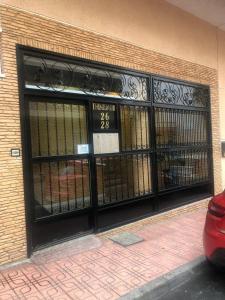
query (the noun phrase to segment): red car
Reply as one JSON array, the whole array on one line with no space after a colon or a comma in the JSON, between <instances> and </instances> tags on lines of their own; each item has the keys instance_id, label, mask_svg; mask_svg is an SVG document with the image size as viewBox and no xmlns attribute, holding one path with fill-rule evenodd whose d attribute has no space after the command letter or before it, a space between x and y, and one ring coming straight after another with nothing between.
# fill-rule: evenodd
<instances>
[{"instance_id":1,"label":"red car","mask_svg":"<svg viewBox=\"0 0 225 300\"><path fill-rule=\"evenodd\" d=\"M208 206L208 210L205 223L203 240L204 244L205 254L208 260L214 264L220 266L225 266L225 190L223 192L213 197L210 201Z\"/></svg>"}]
</instances>

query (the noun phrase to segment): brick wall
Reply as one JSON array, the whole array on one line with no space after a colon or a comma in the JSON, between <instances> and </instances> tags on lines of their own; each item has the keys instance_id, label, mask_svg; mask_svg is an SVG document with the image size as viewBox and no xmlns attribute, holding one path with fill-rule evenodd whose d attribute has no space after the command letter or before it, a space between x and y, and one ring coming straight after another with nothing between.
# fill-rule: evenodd
<instances>
[{"instance_id":1,"label":"brick wall","mask_svg":"<svg viewBox=\"0 0 225 300\"><path fill-rule=\"evenodd\" d=\"M16 43L68 55L80 57L142 71L210 85L211 89L213 145L214 174L215 182L215 193L221 190L221 170L220 147L218 90L217 74L216 70L179 59L164 55L100 35L85 31L35 15L4 6L0 6L1 21L3 30L2 37L2 47L3 69L6 77L0 81L0 204L0 264L14 261L26 257L26 239L22 165L22 158L11 158L9 152L11 148L21 148L20 118L16 58Z\"/></svg>"}]
</instances>

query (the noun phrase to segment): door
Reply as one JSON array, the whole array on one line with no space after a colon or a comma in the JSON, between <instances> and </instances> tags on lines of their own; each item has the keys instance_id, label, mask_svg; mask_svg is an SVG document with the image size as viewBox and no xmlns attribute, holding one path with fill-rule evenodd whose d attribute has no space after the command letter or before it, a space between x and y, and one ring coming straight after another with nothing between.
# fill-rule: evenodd
<instances>
[{"instance_id":1,"label":"door","mask_svg":"<svg viewBox=\"0 0 225 300\"><path fill-rule=\"evenodd\" d=\"M55 101L41 98L34 98L28 101L29 126L30 138L30 172L32 179L32 248L39 247L63 238L90 230L92 229L91 218L91 209L92 203L91 199L90 176L90 161L88 135L87 108L84 104L78 104Z\"/></svg>"},{"instance_id":2,"label":"door","mask_svg":"<svg viewBox=\"0 0 225 300\"><path fill-rule=\"evenodd\" d=\"M147 211L152 211L153 202L149 199L153 193L152 182L152 161L150 137L150 124L149 120L150 110L148 106L138 105L126 105L115 103L107 103L105 100L104 103L93 102L93 144L95 161L98 213L98 224L100 228L108 227L136 217L140 214L140 206L143 199L147 198L147 204L142 206L141 211L145 207ZM136 201L136 206L129 204Z\"/></svg>"}]
</instances>

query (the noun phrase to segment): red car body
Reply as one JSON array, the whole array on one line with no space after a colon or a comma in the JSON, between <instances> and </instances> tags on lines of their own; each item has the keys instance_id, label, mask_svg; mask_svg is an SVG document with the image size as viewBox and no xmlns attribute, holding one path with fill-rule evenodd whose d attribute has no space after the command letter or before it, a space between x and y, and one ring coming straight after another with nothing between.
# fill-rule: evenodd
<instances>
[{"instance_id":1,"label":"red car body","mask_svg":"<svg viewBox=\"0 0 225 300\"><path fill-rule=\"evenodd\" d=\"M225 267L225 190L223 192L215 196L210 200L207 213L204 230L203 239L205 254L208 260L214 264Z\"/></svg>"}]
</instances>

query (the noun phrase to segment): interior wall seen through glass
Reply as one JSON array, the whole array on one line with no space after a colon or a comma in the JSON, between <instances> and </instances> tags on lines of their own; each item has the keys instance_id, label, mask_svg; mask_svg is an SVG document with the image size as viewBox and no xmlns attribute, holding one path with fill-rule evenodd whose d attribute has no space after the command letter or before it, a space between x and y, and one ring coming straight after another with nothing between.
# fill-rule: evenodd
<instances>
[{"instance_id":1,"label":"interior wall seen through glass","mask_svg":"<svg viewBox=\"0 0 225 300\"><path fill-rule=\"evenodd\" d=\"M151 168L150 155L146 153L141 154L128 154L112 156L103 156L96 159L97 179L98 205L103 205L119 201L126 200L150 194L152 192L151 173Z\"/></svg>"},{"instance_id":2,"label":"interior wall seen through glass","mask_svg":"<svg viewBox=\"0 0 225 300\"><path fill-rule=\"evenodd\" d=\"M121 132L122 150L126 151L131 150L141 150L150 148L149 137L149 124L148 107L140 106L121 106L120 108L121 128Z\"/></svg>"},{"instance_id":3,"label":"interior wall seen through glass","mask_svg":"<svg viewBox=\"0 0 225 300\"><path fill-rule=\"evenodd\" d=\"M81 105L77 105L57 103L37 102L29 102L30 118L30 127L31 133L32 157L41 156L73 155L78 153L78 145L83 144L87 144L87 119L85 106Z\"/></svg>"}]
</instances>

